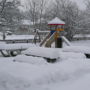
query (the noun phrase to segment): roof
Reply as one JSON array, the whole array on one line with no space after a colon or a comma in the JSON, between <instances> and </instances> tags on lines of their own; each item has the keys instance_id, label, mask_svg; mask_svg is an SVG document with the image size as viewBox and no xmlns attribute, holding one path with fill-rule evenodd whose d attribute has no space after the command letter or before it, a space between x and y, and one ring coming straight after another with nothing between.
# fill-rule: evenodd
<instances>
[{"instance_id":1,"label":"roof","mask_svg":"<svg viewBox=\"0 0 90 90\"><path fill-rule=\"evenodd\" d=\"M33 23L29 20L23 20L22 19L21 24L26 25L33 25Z\"/></svg>"},{"instance_id":2,"label":"roof","mask_svg":"<svg viewBox=\"0 0 90 90\"><path fill-rule=\"evenodd\" d=\"M66 23L57 17L52 20L48 22L48 25L66 25L64 24Z\"/></svg>"}]
</instances>

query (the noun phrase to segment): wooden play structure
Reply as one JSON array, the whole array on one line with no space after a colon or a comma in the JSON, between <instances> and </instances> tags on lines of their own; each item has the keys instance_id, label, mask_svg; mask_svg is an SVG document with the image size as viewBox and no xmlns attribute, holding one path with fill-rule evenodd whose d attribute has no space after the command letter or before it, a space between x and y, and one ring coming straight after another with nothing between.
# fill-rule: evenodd
<instances>
[{"instance_id":1,"label":"wooden play structure","mask_svg":"<svg viewBox=\"0 0 90 90\"><path fill-rule=\"evenodd\" d=\"M57 48L61 48L62 46L62 40L60 36L60 32L65 30L64 29L65 22L60 19L57 17L55 18L48 23L48 25L50 28L50 32L48 34L40 44L40 46L46 45L44 46L47 47L51 47L51 45L54 41L55 43L55 47Z\"/></svg>"}]
</instances>

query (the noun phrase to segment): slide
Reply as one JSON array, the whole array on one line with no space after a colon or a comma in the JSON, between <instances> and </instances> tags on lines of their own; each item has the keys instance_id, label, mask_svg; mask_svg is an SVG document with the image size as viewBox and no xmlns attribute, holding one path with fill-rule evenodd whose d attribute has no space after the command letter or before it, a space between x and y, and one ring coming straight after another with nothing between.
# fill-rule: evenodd
<instances>
[{"instance_id":1,"label":"slide","mask_svg":"<svg viewBox=\"0 0 90 90\"><path fill-rule=\"evenodd\" d=\"M48 33L48 34L40 44L40 46L44 46L43 45L46 47L51 47L51 45L55 40L55 33L53 33L50 37L50 33ZM63 41L69 46L71 46L71 44L69 40L64 36L62 36Z\"/></svg>"},{"instance_id":2,"label":"slide","mask_svg":"<svg viewBox=\"0 0 90 90\"><path fill-rule=\"evenodd\" d=\"M50 32L49 32L44 39L44 40L41 41L40 46L43 46L48 38L50 37Z\"/></svg>"},{"instance_id":3,"label":"slide","mask_svg":"<svg viewBox=\"0 0 90 90\"><path fill-rule=\"evenodd\" d=\"M55 33L54 33L46 40L45 47L51 47L51 45L55 40Z\"/></svg>"},{"instance_id":4,"label":"slide","mask_svg":"<svg viewBox=\"0 0 90 90\"><path fill-rule=\"evenodd\" d=\"M71 46L71 44L69 40L64 36L62 36L63 41L69 46Z\"/></svg>"},{"instance_id":5,"label":"slide","mask_svg":"<svg viewBox=\"0 0 90 90\"><path fill-rule=\"evenodd\" d=\"M43 45L46 47L51 47L51 45L55 40L54 36L55 38L55 33L53 33L50 37L50 33L48 33L48 34L40 44L40 46L44 46Z\"/></svg>"}]
</instances>

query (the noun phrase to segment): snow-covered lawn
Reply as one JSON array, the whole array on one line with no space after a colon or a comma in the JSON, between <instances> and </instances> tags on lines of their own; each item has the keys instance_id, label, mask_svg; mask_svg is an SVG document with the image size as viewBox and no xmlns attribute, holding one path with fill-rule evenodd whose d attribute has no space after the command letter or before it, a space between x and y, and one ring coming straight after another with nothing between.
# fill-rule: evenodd
<instances>
[{"instance_id":1,"label":"snow-covered lawn","mask_svg":"<svg viewBox=\"0 0 90 90\"><path fill-rule=\"evenodd\" d=\"M51 64L52 63L47 63L46 60L40 57L34 57L30 56L20 55L16 57L10 57L8 58L0 57L0 90L90 90L90 59L86 59L85 55L83 53L79 52L63 52L59 51L58 56L62 58L59 58L58 62ZM90 41L82 41L80 42L72 42L73 45L89 46ZM40 49L38 49L39 55L41 51L42 52ZM56 54L58 53L53 53Z\"/></svg>"},{"instance_id":2,"label":"snow-covered lawn","mask_svg":"<svg viewBox=\"0 0 90 90\"><path fill-rule=\"evenodd\" d=\"M89 46L90 48L90 40L81 40L79 41L80 40L71 42L73 44L71 45L75 45L78 46L76 45L83 46Z\"/></svg>"},{"instance_id":3,"label":"snow-covered lawn","mask_svg":"<svg viewBox=\"0 0 90 90\"><path fill-rule=\"evenodd\" d=\"M13 62L14 59L12 58L1 58L0 61L0 90L61 90L72 90L72 88L76 90L75 88L77 88L77 90L81 90L80 87L83 90L84 90L83 88L87 88L86 86L88 86L88 89L86 90L89 90L90 88L88 79L90 79L89 75L90 73L90 60L88 59L71 59L62 61L54 64L50 64L48 63L42 62L42 64L33 63L17 62ZM85 77L86 77L86 81L85 78ZM78 85L77 83L78 81ZM73 84L73 88L72 86ZM32 57L31 58L32 60ZM79 89L78 87L79 86Z\"/></svg>"}]
</instances>

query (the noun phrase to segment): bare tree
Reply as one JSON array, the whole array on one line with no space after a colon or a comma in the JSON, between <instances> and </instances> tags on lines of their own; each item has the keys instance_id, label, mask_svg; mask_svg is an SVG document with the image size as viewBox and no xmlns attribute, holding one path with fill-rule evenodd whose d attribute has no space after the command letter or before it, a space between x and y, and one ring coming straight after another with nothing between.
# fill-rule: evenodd
<instances>
[{"instance_id":1,"label":"bare tree","mask_svg":"<svg viewBox=\"0 0 90 90\"><path fill-rule=\"evenodd\" d=\"M0 13L2 14L3 11L7 0L2 0L4 1L0 2L1 9Z\"/></svg>"},{"instance_id":2,"label":"bare tree","mask_svg":"<svg viewBox=\"0 0 90 90\"><path fill-rule=\"evenodd\" d=\"M42 17L43 19L45 15L45 11L47 4L47 0L28 0L28 4L26 5L27 11L27 15L29 18L29 20L30 18L33 23L34 27L35 28L41 29L42 25Z\"/></svg>"},{"instance_id":3,"label":"bare tree","mask_svg":"<svg viewBox=\"0 0 90 90\"><path fill-rule=\"evenodd\" d=\"M47 0L30 0L27 6L29 7L29 11L28 11L30 19L32 20L34 25L37 26L35 25L38 19L40 20L39 27L39 29L41 29L42 23L42 18L47 19L45 20L50 20L55 17L56 17L56 16L60 18L66 22L65 29L65 30L67 33L67 37L70 39L72 39L73 35L77 32L76 31L78 24L79 10L77 4L69 0L56 0L52 2L49 3L49 5L47 5Z\"/></svg>"},{"instance_id":4,"label":"bare tree","mask_svg":"<svg viewBox=\"0 0 90 90\"><path fill-rule=\"evenodd\" d=\"M70 38L70 41L75 33L76 27L77 27L78 19L78 14L79 10L77 4L69 0L56 0L54 7L52 11L53 11L53 17L57 17L56 16L60 18L65 21L66 25L65 26L65 30L67 33L67 35L66 35L69 40Z\"/></svg>"},{"instance_id":5,"label":"bare tree","mask_svg":"<svg viewBox=\"0 0 90 90\"><path fill-rule=\"evenodd\" d=\"M7 1L9 0L2 0L0 3L0 13L1 11L0 16L0 23L1 21L0 26L1 30L5 33L5 29L12 28L14 29L14 27L15 29L17 24L18 26L18 21L19 21L21 17L20 10L19 11L18 7L20 4L21 3L17 0ZM3 36L3 39L5 39L5 36Z\"/></svg>"},{"instance_id":6,"label":"bare tree","mask_svg":"<svg viewBox=\"0 0 90 90\"><path fill-rule=\"evenodd\" d=\"M28 4L26 5L27 11L27 15L31 20L33 23L34 29L35 27L35 25L38 18L38 9L39 5L38 4L38 0L28 0Z\"/></svg>"},{"instance_id":7,"label":"bare tree","mask_svg":"<svg viewBox=\"0 0 90 90\"><path fill-rule=\"evenodd\" d=\"M39 29L41 29L42 23L42 19L44 19L43 16L44 16L47 3L47 1L45 0L40 0L39 9L39 20L40 18L39 23Z\"/></svg>"},{"instance_id":8,"label":"bare tree","mask_svg":"<svg viewBox=\"0 0 90 90\"><path fill-rule=\"evenodd\" d=\"M79 33L84 34L88 33L86 34L90 33L90 0L85 0L84 3L85 1L86 9L80 12L79 23L79 28L80 26Z\"/></svg>"}]
</instances>

